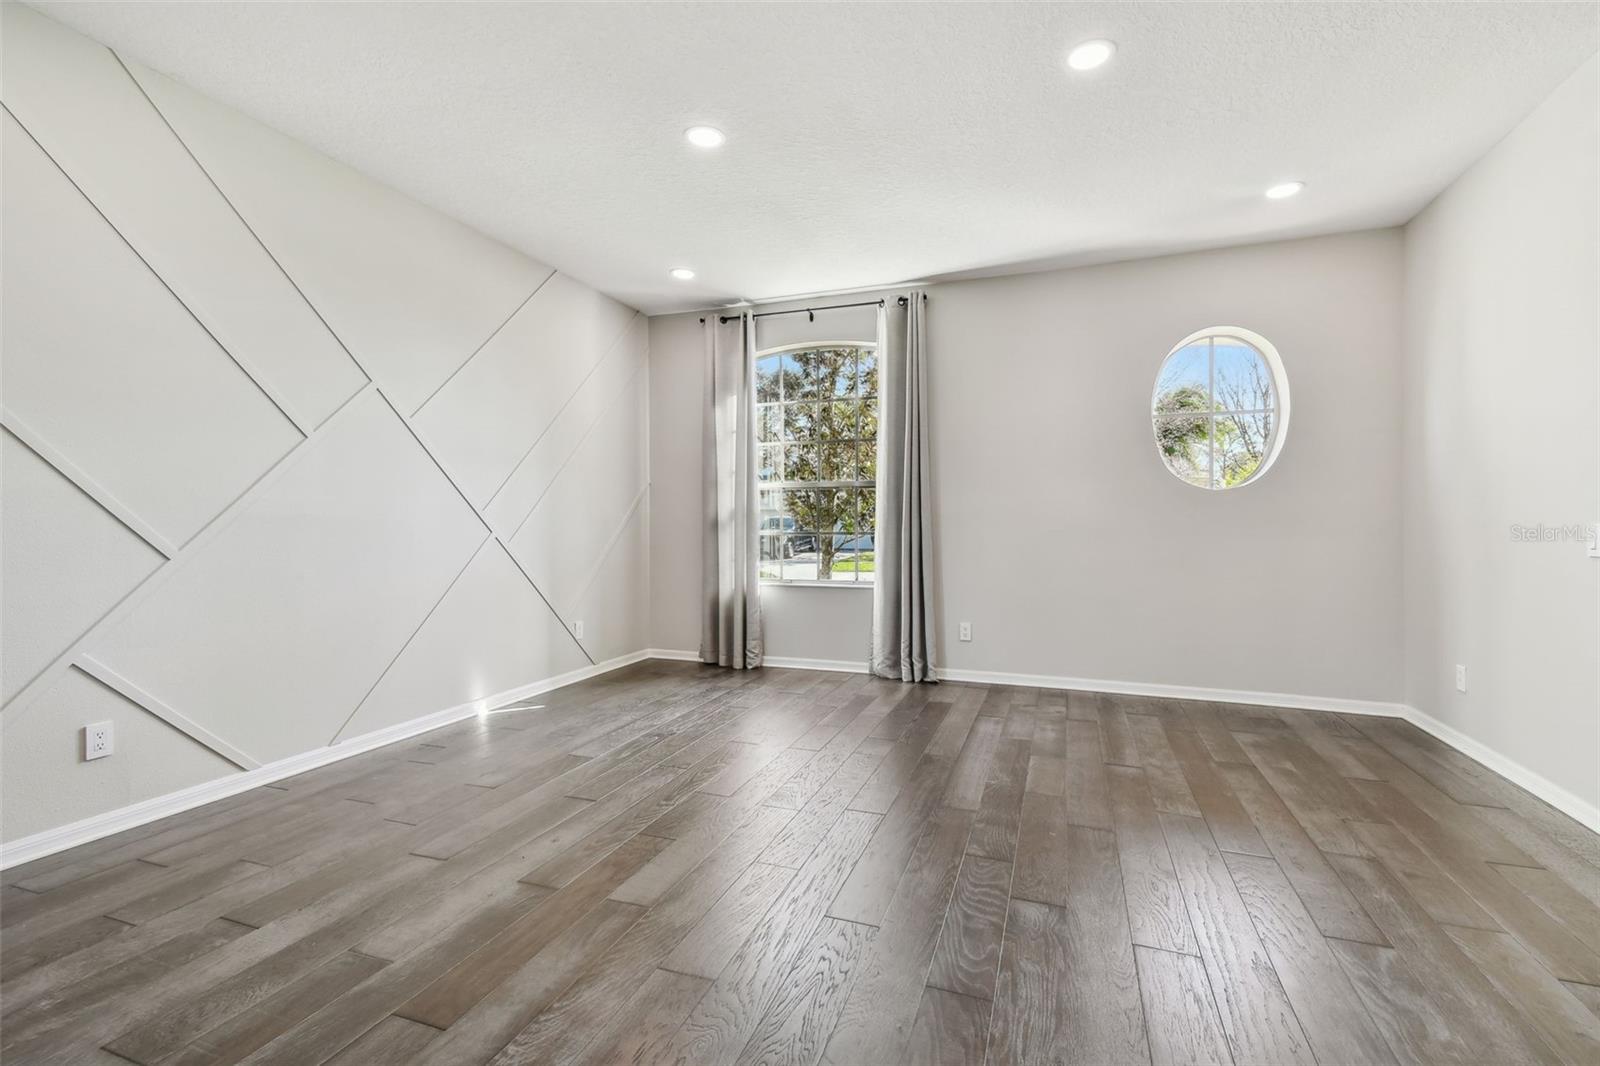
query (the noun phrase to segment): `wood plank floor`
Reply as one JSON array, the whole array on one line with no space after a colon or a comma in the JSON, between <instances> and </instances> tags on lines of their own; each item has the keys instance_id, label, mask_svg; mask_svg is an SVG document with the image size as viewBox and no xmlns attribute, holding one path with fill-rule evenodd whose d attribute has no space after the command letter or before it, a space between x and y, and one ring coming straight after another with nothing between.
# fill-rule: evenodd
<instances>
[{"instance_id":1,"label":"wood plank floor","mask_svg":"<svg viewBox=\"0 0 1600 1066\"><path fill-rule=\"evenodd\" d=\"M770 669L744 673L655 660L5 872L0 890L0 1058L9 1063L267 1064L760 1063L1600 1063L1600 838L1407 723L1346 715L992 686L905 686L852 675Z\"/></svg>"}]
</instances>

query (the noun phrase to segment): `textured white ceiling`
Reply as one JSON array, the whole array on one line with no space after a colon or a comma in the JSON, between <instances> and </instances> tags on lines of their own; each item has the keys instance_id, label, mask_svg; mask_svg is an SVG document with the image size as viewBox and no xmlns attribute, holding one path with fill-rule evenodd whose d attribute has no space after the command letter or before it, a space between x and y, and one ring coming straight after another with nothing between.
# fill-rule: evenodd
<instances>
[{"instance_id":1,"label":"textured white ceiling","mask_svg":"<svg viewBox=\"0 0 1600 1066\"><path fill-rule=\"evenodd\" d=\"M1126 258L1203 247L1399 223L1411 216L1597 49L1597 6L1586 3L895 4L153 3L36 2L37 8L644 311L655 312L785 295ZM1090 76L1064 70L1065 46L1100 35L1119 42L1114 63ZM713 153L687 147L681 131L700 122L725 129L729 143ZM1261 189L1289 177L1309 183L1300 198L1268 203ZM699 272L688 284L667 277L680 264Z\"/></svg>"}]
</instances>

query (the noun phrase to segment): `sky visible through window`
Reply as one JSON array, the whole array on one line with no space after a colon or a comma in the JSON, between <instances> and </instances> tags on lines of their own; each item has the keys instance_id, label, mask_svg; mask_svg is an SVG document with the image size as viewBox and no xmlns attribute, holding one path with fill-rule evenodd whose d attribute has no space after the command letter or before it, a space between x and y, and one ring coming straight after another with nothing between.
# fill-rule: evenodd
<instances>
[{"instance_id":1,"label":"sky visible through window","mask_svg":"<svg viewBox=\"0 0 1600 1066\"><path fill-rule=\"evenodd\" d=\"M873 581L876 465L878 366L872 345L810 347L758 356L756 363L756 426L760 504L760 575L763 580L869 582Z\"/></svg>"},{"instance_id":2,"label":"sky visible through window","mask_svg":"<svg viewBox=\"0 0 1600 1066\"><path fill-rule=\"evenodd\" d=\"M1277 396L1272 374L1262 353L1242 339L1219 334L1200 338L1171 353L1160 371L1153 403L1153 423L1159 450L1169 470L1184 481L1202 488L1221 489L1245 483L1259 471L1272 441L1277 412Z\"/></svg>"}]
</instances>

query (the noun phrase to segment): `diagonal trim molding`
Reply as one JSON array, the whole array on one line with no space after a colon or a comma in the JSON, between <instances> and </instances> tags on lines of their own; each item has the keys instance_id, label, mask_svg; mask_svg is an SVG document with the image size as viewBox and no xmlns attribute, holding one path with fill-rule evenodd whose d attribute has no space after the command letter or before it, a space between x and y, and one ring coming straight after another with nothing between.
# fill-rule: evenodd
<instances>
[{"instance_id":1,"label":"diagonal trim molding","mask_svg":"<svg viewBox=\"0 0 1600 1066\"><path fill-rule=\"evenodd\" d=\"M354 358L343 341L307 297L296 281L286 271L205 168L165 115L155 104L143 86L133 74L120 54L108 47L108 51L139 94L169 132L200 173L216 192L219 198L304 303L369 384L373 380ZM341 408L336 408L314 426L301 426L302 432L308 436L330 420ZM358 387L347 400L351 399L362 390Z\"/></svg>"},{"instance_id":2,"label":"diagonal trim molding","mask_svg":"<svg viewBox=\"0 0 1600 1066\"><path fill-rule=\"evenodd\" d=\"M319 323L333 343L326 346L330 359L341 351L355 371L341 380L337 388L328 386L315 412L316 424L307 424L308 411L298 411L269 383L270 351L243 360L223 338L226 333L235 345L248 346L246 335L228 332L238 324L223 319L215 331L197 312L205 309L199 304L191 306L176 284L192 278L185 264L193 261L162 255L166 238L159 229L141 229L134 225L134 216L120 215L128 225L141 231L132 234L151 248L148 258L125 234L87 191L92 187L108 207L116 208L122 189L115 182L134 179L118 178L114 169L102 170L91 156L79 159L69 154L63 157L87 178L84 185L18 119L21 135L34 140L66 185L80 197L180 307L185 315L208 337L220 355L247 378L259 395L298 432L298 441L285 435L287 450L228 499L223 496L207 509L216 511L178 543L164 536L14 413L0 409L0 426L160 556L157 565L44 666L35 676L3 705L7 723L16 721L16 716L34 714L50 702L39 698L54 688L72 670L109 689L239 768L241 771L185 791L151 800L14 842L10 846L0 845L0 865L11 864L255 786L450 722L496 702L516 700L640 660L642 651L596 663L596 657L628 647L621 639L606 643L603 650L593 653L577 638L541 588L509 549L506 538L498 534L486 516L487 504L480 509L463 491L462 483L450 468L448 459L437 448L431 446L412 416L402 411L394 400L397 390L403 394L411 383L414 393L428 389L433 370L446 371L448 352L444 359L431 363L429 377L413 381L397 370L395 378L381 383L332 326L326 316L286 267L277 253L291 254L306 250L288 236L283 238L285 245L275 251L242 212L211 169L203 163L194 146L204 147L204 132L190 134L201 139L191 142L156 101L160 97L149 92L130 67L138 67L109 49L123 77L126 77L137 94L137 104L148 108L159 120L145 136L162 137L161 149L183 153L174 157L198 170L197 182L204 182L191 188L198 195L203 190L209 207L213 191L226 212L214 215L217 226L237 224L271 264L260 277L246 273L240 279L222 278L225 284L246 285L250 278L277 283L270 273L275 270L294 290L285 294L287 309L297 299L317 318L307 326L314 331ZM357 405L373 402L367 394L370 390L388 407L433 468L437 470L481 525L483 534L452 578L442 571L454 565L454 551L467 545L453 540L448 559L443 559L436 576L447 584L435 597L431 588L422 590L404 613L420 615L413 627L406 629L412 619L392 619L390 637L402 636L398 648L386 659L387 638L362 667L344 671L350 683L341 691L359 691L369 667L378 674L340 722L331 716L338 716L341 707L326 708L328 728L333 738L324 746L263 765L260 758L212 730L231 731L226 718L208 719L203 725L172 704L172 692L164 696L145 686L168 686L145 677L138 658L125 662L108 652L100 652L97 642L150 602L147 598L160 592L173 575L192 572L196 558L208 555L217 538L308 456L317 455L317 442L331 430L337 429ZM561 668L574 662L588 662L583 669L545 680L532 682L515 690L355 738L339 740L339 732L349 728L367 699L399 661L460 582L468 567L486 551L501 551L542 603L548 617L571 641L582 660L575 659L566 650L547 666L519 666L515 672L499 674L505 681L534 672ZM518 255L514 261L490 257L483 260L466 260L467 267L480 262L493 265L494 278L516 278L516 287L527 293L507 314L496 297L493 307L481 307L449 335L449 350L462 350L471 345L479 331L494 325L427 394L418 412L448 387L460 374L543 290L548 294L556 292L554 287L546 289L559 272L540 263L524 271L517 264L532 262ZM552 425L580 396L586 412L592 402L603 413L613 409L619 396L636 387L642 367L627 375L627 382L618 395L604 395L618 386L616 379L626 368L613 363L616 373L598 381L593 376L625 347L633 352L645 319L634 309L630 315L614 307L614 300L606 304L616 314L605 318L608 328L585 337L580 352L561 353L591 361L568 395L548 397L556 402ZM536 449L550 427L520 426L517 437L525 434L534 438L513 467L512 476ZM637 493L623 524L636 515L650 485L645 473L640 487L630 483L636 478L631 472L625 476ZM569 306L566 299L551 302L551 310L558 315L591 313L581 299ZM563 428L562 442L572 430L580 446L592 433L596 422L579 426L574 418ZM55 119L48 118L51 113L43 110L40 133L58 133ZM316 742L328 734L322 731L323 716L319 714L315 733L304 738L303 742ZM607 542L606 556L618 550L616 546L623 529L612 532ZM438 505L449 509L452 518L467 522L465 515L457 513L446 495ZM69 127L75 137L94 137L93 128ZM341 310L337 291L324 297L331 310ZM551 476L552 482L568 471L564 460ZM528 602L528 620L540 618L539 609ZM470 540L470 525L459 530L459 540ZM321 253L320 238L314 238L311 253ZM607 337L616 319L622 320L615 336ZM504 296L515 299L517 293L507 283ZM147 787L159 788L163 780L158 774ZM214 161L227 177L227 160ZM516 579L505 573L497 579L514 584ZM350 384L355 386L341 401L336 399ZM404 447L397 436L386 447ZM163 139L169 134L176 143L176 149ZM432 233L425 225L419 230L425 237ZM202 709L197 702L190 707L191 712ZM523 285L537 282L529 293ZM565 391L568 384L563 377L560 390ZM33 821L31 825L47 823L48 819ZM240 123L250 124L250 120L238 117ZM190 701L179 697L178 705Z\"/></svg>"},{"instance_id":3,"label":"diagonal trim molding","mask_svg":"<svg viewBox=\"0 0 1600 1066\"><path fill-rule=\"evenodd\" d=\"M167 291L194 323L229 360L244 374L246 378L294 429L305 439L311 433L306 423L292 411L286 400L276 389L265 384L265 376L222 343L207 324L152 265L143 253L103 211L47 148L9 108L0 103L2 108L73 188L147 270Z\"/></svg>"},{"instance_id":4,"label":"diagonal trim molding","mask_svg":"<svg viewBox=\"0 0 1600 1066\"><path fill-rule=\"evenodd\" d=\"M533 696L626 667L650 657L643 650L542 680L337 743L255 767L246 771L134 804L22 838L0 846L0 869L9 868L324 766L479 715Z\"/></svg>"},{"instance_id":5,"label":"diagonal trim molding","mask_svg":"<svg viewBox=\"0 0 1600 1066\"><path fill-rule=\"evenodd\" d=\"M650 487L647 481L636 495L626 510L617 526L606 541L594 564L574 594L571 602L564 605L569 611L575 612L586 594L605 568L616 545L626 532L640 506L648 495Z\"/></svg>"},{"instance_id":6,"label":"diagonal trim molding","mask_svg":"<svg viewBox=\"0 0 1600 1066\"><path fill-rule=\"evenodd\" d=\"M510 550L504 539L500 537L479 507L471 501L449 469L413 423L402 414L380 386L375 386L379 394L450 484L460 498L473 513L490 537L500 544L519 572L539 597L558 624L592 665L595 660L571 632L549 599Z\"/></svg>"},{"instance_id":7,"label":"diagonal trim molding","mask_svg":"<svg viewBox=\"0 0 1600 1066\"><path fill-rule=\"evenodd\" d=\"M555 471L527 511L507 535L502 539L507 542L514 540L538 509L545 497L615 405L622 402L642 375L648 388L648 367L647 362L630 375L623 388L605 403L575 441L572 448ZM527 459L526 454L512 473L512 477ZM649 427L647 423L642 429L648 439ZM531 447L527 455L532 453Z\"/></svg>"},{"instance_id":8,"label":"diagonal trim molding","mask_svg":"<svg viewBox=\"0 0 1600 1066\"><path fill-rule=\"evenodd\" d=\"M0 424L10 435L32 451L133 534L169 561L176 556L180 550L136 513L92 478L29 426L11 410L4 409L0 411Z\"/></svg>"},{"instance_id":9,"label":"diagonal trim molding","mask_svg":"<svg viewBox=\"0 0 1600 1066\"><path fill-rule=\"evenodd\" d=\"M149 713L162 720L242 769L251 770L263 765L259 761L203 727L106 665L87 654L80 654L72 665Z\"/></svg>"},{"instance_id":10,"label":"diagonal trim molding","mask_svg":"<svg viewBox=\"0 0 1600 1066\"><path fill-rule=\"evenodd\" d=\"M240 515L258 495L274 484L308 453L307 444L324 430L320 429L283 456L221 512L191 537L173 557L154 571L86 631L5 704L3 709L6 714L19 714L56 681L100 632L123 618L146 597L172 576L175 571ZM369 383L353 395L323 423L323 427L330 426L374 385Z\"/></svg>"},{"instance_id":11,"label":"diagonal trim molding","mask_svg":"<svg viewBox=\"0 0 1600 1066\"><path fill-rule=\"evenodd\" d=\"M409 417L415 418L473 361L475 357L489 345L522 310L555 276L557 272L553 268L498 326L474 348L463 361L450 372L444 379L411 413Z\"/></svg>"},{"instance_id":12,"label":"diagonal trim molding","mask_svg":"<svg viewBox=\"0 0 1600 1066\"><path fill-rule=\"evenodd\" d=\"M611 343L603 355L592 365L567 398L560 406L485 502L485 510L489 508L513 479L548 433L560 420L565 411L582 392L588 383L617 351L618 347L626 340L643 316L636 312L625 328ZM579 437L574 449L574 454L592 429L623 393L619 392L605 404ZM629 378L625 388L631 388L638 371ZM555 475L559 477L560 467ZM537 509L537 499L533 505Z\"/></svg>"},{"instance_id":13,"label":"diagonal trim molding","mask_svg":"<svg viewBox=\"0 0 1600 1066\"><path fill-rule=\"evenodd\" d=\"M396 652L331 735L327 743L331 745L338 743L339 736L355 717L384 679L399 661L439 608L492 539L486 536L461 567Z\"/></svg>"}]
</instances>

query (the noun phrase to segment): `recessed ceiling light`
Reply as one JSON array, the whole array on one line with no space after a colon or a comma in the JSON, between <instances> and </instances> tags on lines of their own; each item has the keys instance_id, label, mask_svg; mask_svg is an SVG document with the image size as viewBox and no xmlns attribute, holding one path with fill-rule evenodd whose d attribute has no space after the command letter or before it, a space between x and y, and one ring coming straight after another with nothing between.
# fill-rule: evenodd
<instances>
[{"instance_id":1,"label":"recessed ceiling light","mask_svg":"<svg viewBox=\"0 0 1600 1066\"><path fill-rule=\"evenodd\" d=\"M686 139L693 145L703 148L716 148L724 144L727 136L719 129L708 126L695 126L687 129L684 134Z\"/></svg>"},{"instance_id":2,"label":"recessed ceiling light","mask_svg":"<svg viewBox=\"0 0 1600 1066\"><path fill-rule=\"evenodd\" d=\"M1264 194L1267 198L1277 200L1292 197L1301 192L1305 186L1303 182L1297 181L1291 181L1272 186L1266 190Z\"/></svg>"},{"instance_id":3,"label":"recessed ceiling light","mask_svg":"<svg viewBox=\"0 0 1600 1066\"><path fill-rule=\"evenodd\" d=\"M692 280L696 276L694 270L684 267L675 268L670 271L671 276L676 279L682 281Z\"/></svg>"},{"instance_id":4,"label":"recessed ceiling light","mask_svg":"<svg viewBox=\"0 0 1600 1066\"><path fill-rule=\"evenodd\" d=\"M1084 42L1072 48L1067 56L1066 62L1071 69L1077 71L1087 71L1095 69L1109 61L1116 49L1114 42L1103 39L1097 39Z\"/></svg>"}]
</instances>

